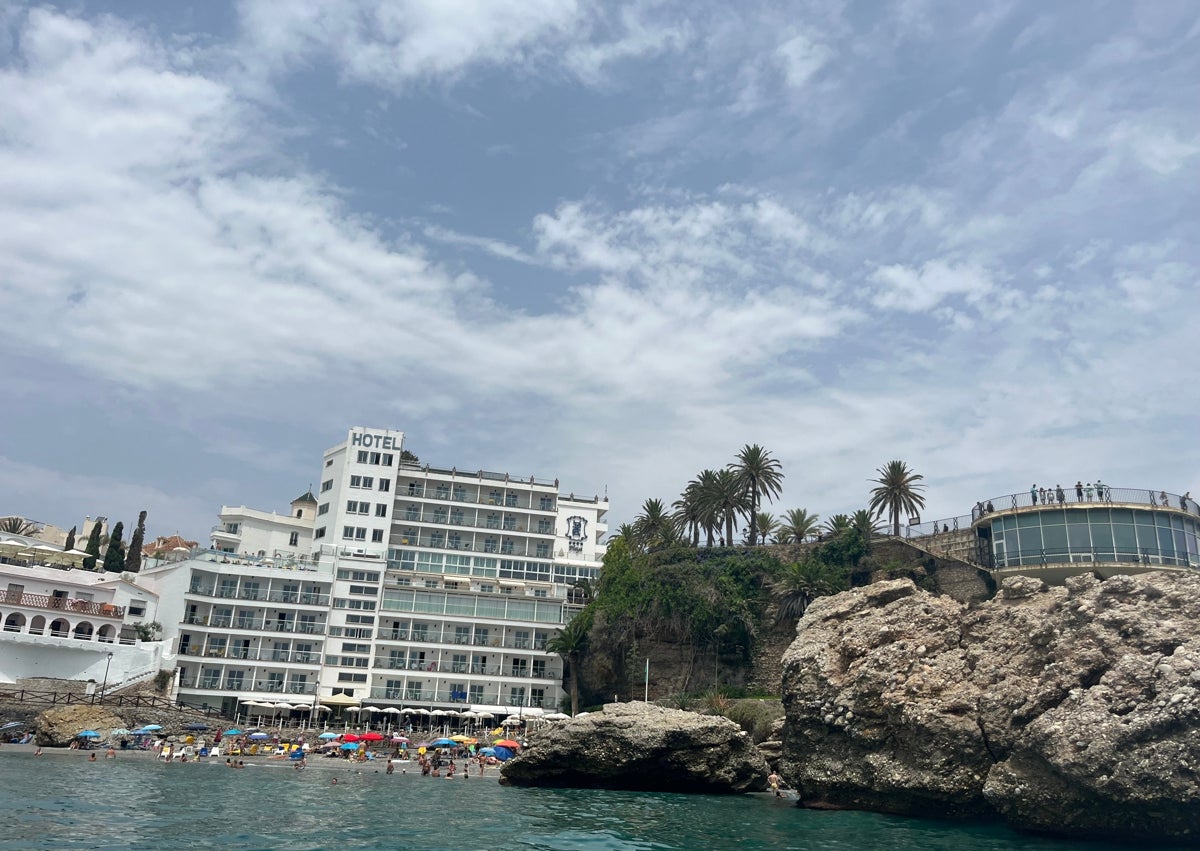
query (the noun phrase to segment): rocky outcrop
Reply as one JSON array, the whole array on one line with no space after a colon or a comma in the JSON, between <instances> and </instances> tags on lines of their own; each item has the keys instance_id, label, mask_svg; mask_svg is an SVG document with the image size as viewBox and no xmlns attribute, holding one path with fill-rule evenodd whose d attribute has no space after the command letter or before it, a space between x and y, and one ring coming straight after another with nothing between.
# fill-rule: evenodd
<instances>
[{"instance_id":1,"label":"rocky outcrop","mask_svg":"<svg viewBox=\"0 0 1200 851\"><path fill-rule=\"evenodd\" d=\"M501 771L503 781L516 785L683 792L736 793L765 790L769 769L747 733L729 719L661 707L648 702L606 704L602 712L585 714L555 726L538 736L515 758L505 763Z\"/></svg>"},{"instance_id":2,"label":"rocky outcrop","mask_svg":"<svg viewBox=\"0 0 1200 851\"><path fill-rule=\"evenodd\" d=\"M884 582L814 602L801 622L796 640L785 656L783 697L787 713L782 772L807 805L858 808L917 815L962 816L998 813L1021 828L1132 839L1183 838L1200 830L1200 576L1163 573L1099 581L1086 575L1054 589L1031 577L1006 578L996 599L972 608L920 591L908 580Z\"/></svg>"},{"instance_id":3,"label":"rocky outcrop","mask_svg":"<svg viewBox=\"0 0 1200 851\"><path fill-rule=\"evenodd\" d=\"M107 707L86 705L71 705L65 707L47 710L39 715L34 722L35 741L38 745L50 747L67 747L84 729L100 733L103 738L107 738L112 729L128 729L122 718Z\"/></svg>"}]
</instances>

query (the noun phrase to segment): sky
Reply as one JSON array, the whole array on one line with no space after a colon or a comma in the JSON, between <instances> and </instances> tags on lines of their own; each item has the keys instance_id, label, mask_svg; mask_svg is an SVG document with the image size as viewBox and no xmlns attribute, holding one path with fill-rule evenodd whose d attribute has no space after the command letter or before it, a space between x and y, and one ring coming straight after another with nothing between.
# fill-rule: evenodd
<instances>
[{"instance_id":1,"label":"sky","mask_svg":"<svg viewBox=\"0 0 1200 851\"><path fill-rule=\"evenodd\" d=\"M90 514L131 521L146 508L148 537L179 533L204 542L222 504L281 511L320 477L321 454L355 425L397 429L423 462L560 479L563 492L609 494L612 525L632 519L650 496L671 503L701 469L725 465L747 443L762 444L783 464L784 492L767 510L807 509L824 517L865 506L878 467L901 458L926 479L924 520L965 514L976 501L1043 485L1101 478L1111 486L1200 492L1196 377L1200 241L1200 8L1193 2L795 2L508 0L74 1L52 6L0 1L0 512L69 527Z\"/></svg>"}]
</instances>

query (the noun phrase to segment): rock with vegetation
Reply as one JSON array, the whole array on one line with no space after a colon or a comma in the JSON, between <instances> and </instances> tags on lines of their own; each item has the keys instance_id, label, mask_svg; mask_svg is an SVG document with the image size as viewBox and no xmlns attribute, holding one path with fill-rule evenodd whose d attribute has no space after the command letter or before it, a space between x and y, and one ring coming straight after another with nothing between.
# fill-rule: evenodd
<instances>
[{"instance_id":1,"label":"rock with vegetation","mask_svg":"<svg viewBox=\"0 0 1200 851\"><path fill-rule=\"evenodd\" d=\"M601 712L582 714L539 734L517 757L503 764L502 780L513 785L732 794L765 790L769 768L746 732L726 718L661 707L649 702L607 704Z\"/></svg>"},{"instance_id":2,"label":"rock with vegetation","mask_svg":"<svg viewBox=\"0 0 1200 851\"><path fill-rule=\"evenodd\" d=\"M807 805L856 808L925 816L1000 815L1017 827L1063 834L1141 840L1184 839L1200 831L1200 576L1163 573L1101 581L1082 575L1055 589L1027 577L1006 578L996 599L971 608L921 591L909 580L886 581L813 602L784 661L784 704L787 712L782 772Z\"/></svg>"}]
</instances>

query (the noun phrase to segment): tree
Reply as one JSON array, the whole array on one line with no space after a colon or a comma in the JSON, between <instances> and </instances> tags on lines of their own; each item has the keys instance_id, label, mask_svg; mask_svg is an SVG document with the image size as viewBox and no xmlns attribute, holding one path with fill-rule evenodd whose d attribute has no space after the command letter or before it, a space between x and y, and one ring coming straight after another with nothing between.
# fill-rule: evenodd
<instances>
[{"instance_id":1,"label":"tree","mask_svg":"<svg viewBox=\"0 0 1200 851\"><path fill-rule=\"evenodd\" d=\"M675 543L678 538L677 530L674 518L667 511L662 501L656 498L649 498L643 503L642 513L634 520L634 533L642 547L647 550L653 550Z\"/></svg>"},{"instance_id":2,"label":"tree","mask_svg":"<svg viewBox=\"0 0 1200 851\"><path fill-rule=\"evenodd\" d=\"M769 502L780 495L783 477L780 462L772 457L770 453L758 444L744 446L737 456L735 461L728 466L735 474L738 484L745 492L748 498L748 503L745 509L748 521L749 543L753 547L757 539L757 530L753 521L759 510L761 497L766 497Z\"/></svg>"},{"instance_id":3,"label":"tree","mask_svg":"<svg viewBox=\"0 0 1200 851\"><path fill-rule=\"evenodd\" d=\"M858 509L850 517L850 526L858 532L864 542L869 543L876 532L876 518L872 514L869 509Z\"/></svg>"},{"instance_id":4,"label":"tree","mask_svg":"<svg viewBox=\"0 0 1200 851\"><path fill-rule=\"evenodd\" d=\"M843 513L838 513L829 518L824 525L824 530L827 535L832 536L836 536L845 531L851 528L851 522L849 516Z\"/></svg>"},{"instance_id":5,"label":"tree","mask_svg":"<svg viewBox=\"0 0 1200 851\"><path fill-rule=\"evenodd\" d=\"M67 535L66 541L64 546L64 550L70 550L74 548L76 540L77 527L72 526Z\"/></svg>"},{"instance_id":6,"label":"tree","mask_svg":"<svg viewBox=\"0 0 1200 851\"><path fill-rule=\"evenodd\" d=\"M764 543L773 535L775 534L779 527L779 523L771 513L767 512L759 512L754 514L749 527L748 532L751 539L758 538Z\"/></svg>"},{"instance_id":7,"label":"tree","mask_svg":"<svg viewBox=\"0 0 1200 851\"><path fill-rule=\"evenodd\" d=\"M25 536L34 536L39 530L39 524L25 519L18 516L10 516L0 519L0 533L11 534Z\"/></svg>"},{"instance_id":8,"label":"tree","mask_svg":"<svg viewBox=\"0 0 1200 851\"><path fill-rule=\"evenodd\" d=\"M911 471L903 460L893 460L885 466L878 469L879 478L871 480L878 485L872 489L869 508L874 511L877 518L887 514L893 529L893 535L898 537L900 533L900 518L902 513L912 514L917 512L925 506L924 497L919 493L925 486L920 483L924 477Z\"/></svg>"},{"instance_id":9,"label":"tree","mask_svg":"<svg viewBox=\"0 0 1200 851\"><path fill-rule=\"evenodd\" d=\"M123 569L125 561L125 549L121 539L123 534L123 523L119 520L113 528L103 562L103 571L120 573Z\"/></svg>"},{"instance_id":10,"label":"tree","mask_svg":"<svg viewBox=\"0 0 1200 851\"><path fill-rule=\"evenodd\" d=\"M777 542L782 543L801 543L816 533L820 519L818 514L809 514L806 509L791 509L785 513L777 534Z\"/></svg>"},{"instance_id":11,"label":"tree","mask_svg":"<svg viewBox=\"0 0 1200 851\"><path fill-rule=\"evenodd\" d=\"M696 505L697 522L704 531L706 540L706 547L713 548L717 530L720 526L720 510L718 497L717 472L711 469L704 469L688 486L688 490L694 492L694 498Z\"/></svg>"},{"instance_id":12,"label":"tree","mask_svg":"<svg viewBox=\"0 0 1200 851\"><path fill-rule=\"evenodd\" d=\"M748 510L750 503L748 493L740 484L733 470L726 468L715 472L712 480L709 498L719 525L723 523L725 527L725 544L732 547L738 518Z\"/></svg>"},{"instance_id":13,"label":"tree","mask_svg":"<svg viewBox=\"0 0 1200 851\"><path fill-rule=\"evenodd\" d=\"M145 521L148 511L142 510L139 514L136 528L131 538L128 551L125 560L125 570L136 573L140 571L145 530Z\"/></svg>"},{"instance_id":14,"label":"tree","mask_svg":"<svg viewBox=\"0 0 1200 851\"><path fill-rule=\"evenodd\" d=\"M673 503L674 519L678 527L683 533L688 534L691 546L698 547L701 527L703 518L702 511L702 500L699 483L695 479L687 485L679 499Z\"/></svg>"},{"instance_id":15,"label":"tree","mask_svg":"<svg viewBox=\"0 0 1200 851\"><path fill-rule=\"evenodd\" d=\"M580 667L579 660L587 645L592 619L589 611L585 610L573 618L558 634L547 642L547 649L559 655L565 661L564 676L570 675L571 716L579 713L579 681Z\"/></svg>"},{"instance_id":16,"label":"tree","mask_svg":"<svg viewBox=\"0 0 1200 851\"><path fill-rule=\"evenodd\" d=\"M101 544L102 524L99 518L94 523L84 550L89 554L83 561L83 568L90 570L95 570L97 561L100 554Z\"/></svg>"},{"instance_id":17,"label":"tree","mask_svg":"<svg viewBox=\"0 0 1200 851\"><path fill-rule=\"evenodd\" d=\"M400 461L403 462L419 463L420 459L417 455L405 449L401 451L400 457Z\"/></svg>"},{"instance_id":18,"label":"tree","mask_svg":"<svg viewBox=\"0 0 1200 851\"><path fill-rule=\"evenodd\" d=\"M812 558L807 558L800 562L787 565L778 577L772 582L771 587L777 607L780 622L799 619L813 600L820 596L831 595L847 589L850 585L845 570Z\"/></svg>"}]
</instances>

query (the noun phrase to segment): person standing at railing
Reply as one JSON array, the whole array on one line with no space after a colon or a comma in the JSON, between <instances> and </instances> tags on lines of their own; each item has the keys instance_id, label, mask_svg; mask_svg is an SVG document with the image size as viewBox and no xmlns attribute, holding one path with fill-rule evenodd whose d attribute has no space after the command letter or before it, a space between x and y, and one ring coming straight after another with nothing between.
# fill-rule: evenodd
<instances>
[{"instance_id":1,"label":"person standing at railing","mask_svg":"<svg viewBox=\"0 0 1200 851\"><path fill-rule=\"evenodd\" d=\"M1093 502L1093 487L1092 483L1088 483L1085 487L1086 498L1088 502Z\"/></svg>"},{"instance_id":2,"label":"person standing at railing","mask_svg":"<svg viewBox=\"0 0 1200 851\"><path fill-rule=\"evenodd\" d=\"M1031 499L1031 503L1036 506L1038 503L1038 493L1036 484L1032 484L1030 489ZM1044 487L1043 492L1044 494Z\"/></svg>"},{"instance_id":3,"label":"person standing at railing","mask_svg":"<svg viewBox=\"0 0 1200 851\"><path fill-rule=\"evenodd\" d=\"M1035 504L1040 500L1041 504L1047 504L1047 496L1045 487L1040 487L1038 490L1038 500L1035 500Z\"/></svg>"},{"instance_id":4,"label":"person standing at railing","mask_svg":"<svg viewBox=\"0 0 1200 851\"><path fill-rule=\"evenodd\" d=\"M1162 507L1168 507L1169 504L1167 495L1166 495L1165 491L1160 491L1160 499Z\"/></svg>"},{"instance_id":5,"label":"person standing at railing","mask_svg":"<svg viewBox=\"0 0 1200 851\"><path fill-rule=\"evenodd\" d=\"M1183 496L1180 497L1180 508L1185 511L1188 509L1188 502L1190 498L1190 492L1186 492Z\"/></svg>"},{"instance_id":6,"label":"person standing at railing","mask_svg":"<svg viewBox=\"0 0 1200 851\"><path fill-rule=\"evenodd\" d=\"M1084 495L1083 486L1081 481L1077 480L1075 487L1077 502L1082 502Z\"/></svg>"},{"instance_id":7,"label":"person standing at railing","mask_svg":"<svg viewBox=\"0 0 1200 851\"><path fill-rule=\"evenodd\" d=\"M1065 502L1065 494L1060 484L1055 486L1055 494L1057 503L1061 505Z\"/></svg>"}]
</instances>

